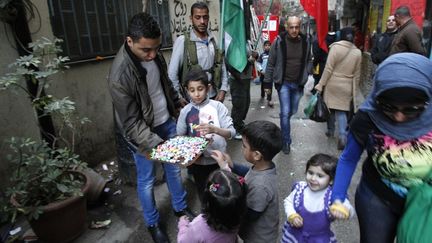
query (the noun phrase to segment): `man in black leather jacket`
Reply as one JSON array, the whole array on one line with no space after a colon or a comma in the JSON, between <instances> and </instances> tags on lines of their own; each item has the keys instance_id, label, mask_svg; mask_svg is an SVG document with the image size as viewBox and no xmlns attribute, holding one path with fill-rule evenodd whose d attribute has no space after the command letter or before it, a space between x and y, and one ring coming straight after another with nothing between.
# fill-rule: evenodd
<instances>
[{"instance_id":1,"label":"man in black leather jacket","mask_svg":"<svg viewBox=\"0 0 432 243\"><path fill-rule=\"evenodd\" d=\"M395 19L396 18L392 15L388 17L386 24L386 31L383 33L376 36L375 41L372 48L370 52L373 63L377 64L378 65L388 57L393 39L394 37L397 32L397 25Z\"/></svg>"},{"instance_id":2,"label":"man in black leather jacket","mask_svg":"<svg viewBox=\"0 0 432 243\"><path fill-rule=\"evenodd\" d=\"M175 118L177 114L177 109L181 107L179 96L168 79L166 62L159 51L161 44L161 31L156 21L148 13L140 13L131 18L125 42L118 52L113 62L108 78L108 83L113 102L116 126L121 130L133 153L137 170L137 189L143 212L144 219L155 242L169 242L166 234L159 226L159 213L156 209L153 188L155 180L154 167L156 162L148 159L146 155L153 148L165 140L175 136L176 132ZM163 163L163 167L168 187L171 194L172 205L177 216L185 215L192 216L186 205L186 192L183 187L179 167L173 164Z\"/></svg>"}]
</instances>

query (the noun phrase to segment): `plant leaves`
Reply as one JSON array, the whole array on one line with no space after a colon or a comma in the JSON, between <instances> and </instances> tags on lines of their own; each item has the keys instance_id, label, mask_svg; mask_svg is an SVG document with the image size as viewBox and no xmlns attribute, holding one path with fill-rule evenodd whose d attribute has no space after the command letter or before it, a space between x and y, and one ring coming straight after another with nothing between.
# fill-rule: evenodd
<instances>
[{"instance_id":1,"label":"plant leaves","mask_svg":"<svg viewBox=\"0 0 432 243\"><path fill-rule=\"evenodd\" d=\"M57 184L57 189L63 193L67 192L68 191L68 187L66 185L62 184Z\"/></svg>"}]
</instances>

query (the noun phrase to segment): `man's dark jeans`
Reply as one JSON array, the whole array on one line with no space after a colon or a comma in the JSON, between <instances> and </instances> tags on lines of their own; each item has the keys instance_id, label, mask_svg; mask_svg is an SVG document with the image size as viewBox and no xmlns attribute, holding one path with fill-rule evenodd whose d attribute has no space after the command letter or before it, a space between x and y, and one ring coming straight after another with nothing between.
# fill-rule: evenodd
<instances>
[{"instance_id":1,"label":"man's dark jeans","mask_svg":"<svg viewBox=\"0 0 432 243\"><path fill-rule=\"evenodd\" d=\"M233 122L235 128L238 133L241 133L244 127L244 121L247 115L249 109L251 97L250 99L250 85L251 79L238 79L230 78L230 89L232 100L232 108L231 115Z\"/></svg>"}]
</instances>

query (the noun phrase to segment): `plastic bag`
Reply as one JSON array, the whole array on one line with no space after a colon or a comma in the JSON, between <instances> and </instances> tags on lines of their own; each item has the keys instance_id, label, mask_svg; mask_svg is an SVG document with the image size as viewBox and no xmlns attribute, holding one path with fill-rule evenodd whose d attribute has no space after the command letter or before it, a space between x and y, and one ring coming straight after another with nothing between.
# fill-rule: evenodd
<instances>
[{"instance_id":1,"label":"plastic bag","mask_svg":"<svg viewBox=\"0 0 432 243\"><path fill-rule=\"evenodd\" d=\"M310 119L317 122L326 122L328 119L330 115L330 112L325 103L321 95L317 93L317 101L316 103L313 111L309 117L309 119Z\"/></svg>"},{"instance_id":2,"label":"plastic bag","mask_svg":"<svg viewBox=\"0 0 432 243\"><path fill-rule=\"evenodd\" d=\"M411 188L408 193L403 215L399 222L397 232L397 243L428 243L432 242L432 232L431 228L432 222L432 185L430 183L424 183L418 186Z\"/></svg>"},{"instance_id":3,"label":"plastic bag","mask_svg":"<svg viewBox=\"0 0 432 243\"><path fill-rule=\"evenodd\" d=\"M312 95L303 111L306 116L309 117L312 113L314 109L317 102L317 94L313 94L315 95Z\"/></svg>"}]
</instances>

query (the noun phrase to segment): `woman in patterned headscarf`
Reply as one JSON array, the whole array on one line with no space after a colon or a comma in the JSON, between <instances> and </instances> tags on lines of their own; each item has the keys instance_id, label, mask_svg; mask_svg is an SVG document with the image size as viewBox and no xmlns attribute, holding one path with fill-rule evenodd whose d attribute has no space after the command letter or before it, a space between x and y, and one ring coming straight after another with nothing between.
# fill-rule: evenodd
<instances>
[{"instance_id":1,"label":"woman in patterned headscarf","mask_svg":"<svg viewBox=\"0 0 432 243\"><path fill-rule=\"evenodd\" d=\"M360 242L393 242L396 234L397 225L402 214L407 192L411 186L423 183L432 167L432 107L429 103L432 95L432 62L423 56L412 53L402 53L393 55L386 59L377 70L374 79L374 88L353 119L350 125L347 144L339 159L332 197L333 205L337 205L344 200L354 171L362 153L366 149L368 155L363 165L362 176L356 192L355 201L360 229Z\"/></svg>"}]
</instances>

